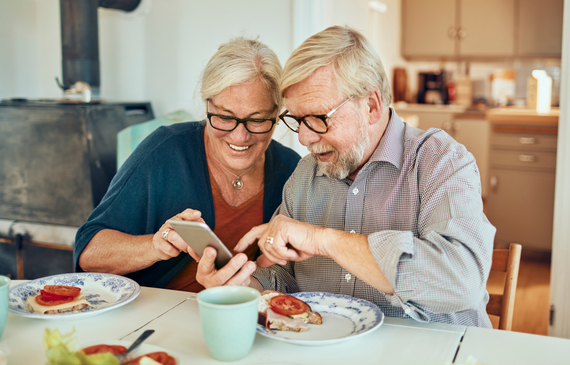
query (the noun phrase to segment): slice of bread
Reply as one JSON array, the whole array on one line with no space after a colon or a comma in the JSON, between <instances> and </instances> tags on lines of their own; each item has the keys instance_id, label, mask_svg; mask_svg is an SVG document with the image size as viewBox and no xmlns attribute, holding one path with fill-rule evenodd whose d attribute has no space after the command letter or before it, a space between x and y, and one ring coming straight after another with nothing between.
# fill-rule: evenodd
<instances>
[{"instance_id":1,"label":"slice of bread","mask_svg":"<svg viewBox=\"0 0 570 365\"><path fill-rule=\"evenodd\" d=\"M44 314L54 314L68 312L73 311L77 311L83 308L88 306L88 304L83 303L79 303L79 304L72 306L74 307L61 309L55 310L49 310L44 312Z\"/></svg>"},{"instance_id":2,"label":"slice of bread","mask_svg":"<svg viewBox=\"0 0 570 365\"><path fill-rule=\"evenodd\" d=\"M266 326L269 330L282 330L299 332L306 331L310 329L306 324L311 324L322 325L322 317L319 313L313 312L308 303L306 312L302 314L291 316L282 315L271 310L270 299L279 295L288 295L279 291L269 290L262 291L258 307L259 317L259 323Z\"/></svg>"}]
</instances>

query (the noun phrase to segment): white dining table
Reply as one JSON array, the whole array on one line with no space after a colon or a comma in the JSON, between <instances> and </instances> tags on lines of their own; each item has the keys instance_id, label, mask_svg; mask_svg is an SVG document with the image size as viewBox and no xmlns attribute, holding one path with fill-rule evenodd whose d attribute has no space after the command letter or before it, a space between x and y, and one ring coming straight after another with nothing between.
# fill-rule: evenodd
<instances>
[{"instance_id":1,"label":"white dining table","mask_svg":"<svg viewBox=\"0 0 570 365\"><path fill-rule=\"evenodd\" d=\"M457 364L461 364L470 354L487 365L516 363L502 361L515 353L515 341L526 341L529 352L533 343L541 346L537 351L559 349L548 364L568 364L569 357L556 359L570 351L559 348L570 348L570 340L556 339L543 336L536 336L438 323L421 323L410 320L387 317L379 328L366 334L331 345L317 346L303 346L280 341L257 334L252 349L246 357L234 364L355 364L409 364L442 365L451 364L457 355ZM181 364L224 364L210 356L203 336L197 302L193 293L146 287L142 287L140 295L130 303L95 316L79 319L55 320L29 318L10 313L4 333L0 339L0 349L8 350L8 365L19 365L46 364L46 356L41 342L45 328L65 333L75 329L78 343L107 343L119 341L134 341L145 329L154 329L155 333L144 343L160 347L179 358ZM501 343L511 341L511 346L504 351L500 351ZM516 365L542 363L537 361L525 362L524 358ZM24 282L15 279L10 286ZM491 356L496 351L502 355Z\"/></svg>"}]
</instances>

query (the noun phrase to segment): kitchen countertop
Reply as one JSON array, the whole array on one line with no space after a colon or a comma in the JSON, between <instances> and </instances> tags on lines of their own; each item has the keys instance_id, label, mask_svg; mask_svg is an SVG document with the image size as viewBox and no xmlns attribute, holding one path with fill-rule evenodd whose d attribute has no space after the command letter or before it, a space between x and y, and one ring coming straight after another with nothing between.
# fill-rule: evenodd
<instances>
[{"instance_id":1,"label":"kitchen countertop","mask_svg":"<svg viewBox=\"0 0 570 365\"><path fill-rule=\"evenodd\" d=\"M559 118L559 108L552 108L550 112L546 113L539 113L534 109L520 108L516 108L497 108L489 109L486 113L486 119L492 123L490 124L513 125L523 125L544 126L557 127Z\"/></svg>"},{"instance_id":2,"label":"kitchen countertop","mask_svg":"<svg viewBox=\"0 0 570 365\"><path fill-rule=\"evenodd\" d=\"M539 113L534 109L514 107L494 108L481 109L457 105L441 105L404 103L400 102L393 105L397 112L402 114L419 113L449 113L453 114L455 118L468 118L487 119L491 124L504 125L512 125L558 127L559 108L553 107L549 113Z\"/></svg>"},{"instance_id":3,"label":"kitchen countertop","mask_svg":"<svg viewBox=\"0 0 570 365\"><path fill-rule=\"evenodd\" d=\"M451 104L446 105L428 104L420 104L400 102L394 104L394 109L399 113L403 113L407 114L412 113L450 113L459 118L470 118L485 119L486 108L482 109Z\"/></svg>"}]
</instances>

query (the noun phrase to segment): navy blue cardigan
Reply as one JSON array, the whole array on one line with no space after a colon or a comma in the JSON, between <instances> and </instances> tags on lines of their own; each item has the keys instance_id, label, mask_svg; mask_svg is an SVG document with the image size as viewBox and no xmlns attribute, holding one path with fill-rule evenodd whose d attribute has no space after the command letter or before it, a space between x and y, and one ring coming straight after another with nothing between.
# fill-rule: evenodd
<instances>
[{"instance_id":1,"label":"navy blue cardigan","mask_svg":"<svg viewBox=\"0 0 570 365\"><path fill-rule=\"evenodd\" d=\"M216 227L213 200L204 146L204 124L200 122L186 122L159 128L145 139L121 167L113 179L105 196L78 231L75 239L74 258L76 272L83 271L78 262L79 256L96 233L104 229L112 229L132 235L155 234L165 221L186 209L191 208L202 212L202 217L212 230ZM281 202L283 186L295 168L300 158L297 153L273 140L269 145L265 153L265 171L263 213L263 222L268 222ZM156 263L148 268L125 275L144 286L165 287L192 258L185 252L176 257Z\"/></svg>"}]
</instances>

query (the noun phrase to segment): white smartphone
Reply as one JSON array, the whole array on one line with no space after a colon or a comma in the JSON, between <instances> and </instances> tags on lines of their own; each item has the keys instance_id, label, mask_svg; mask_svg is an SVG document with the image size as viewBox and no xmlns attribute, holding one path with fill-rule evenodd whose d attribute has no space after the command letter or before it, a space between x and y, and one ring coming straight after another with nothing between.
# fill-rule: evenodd
<instances>
[{"instance_id":1,"label":"white smartphone","mask_svg":"<svg viewBox=\"0 0 570 365\"><path fill-rule=\"evenodd\" d=\"M233 256L231 252L228 249L205 223L176 220L169 220L168 223L201 258L206 247L212 247L216 249L217 255L215 262L216 269L219 269L226 265Z\"/></svg>"}]
</instances>

